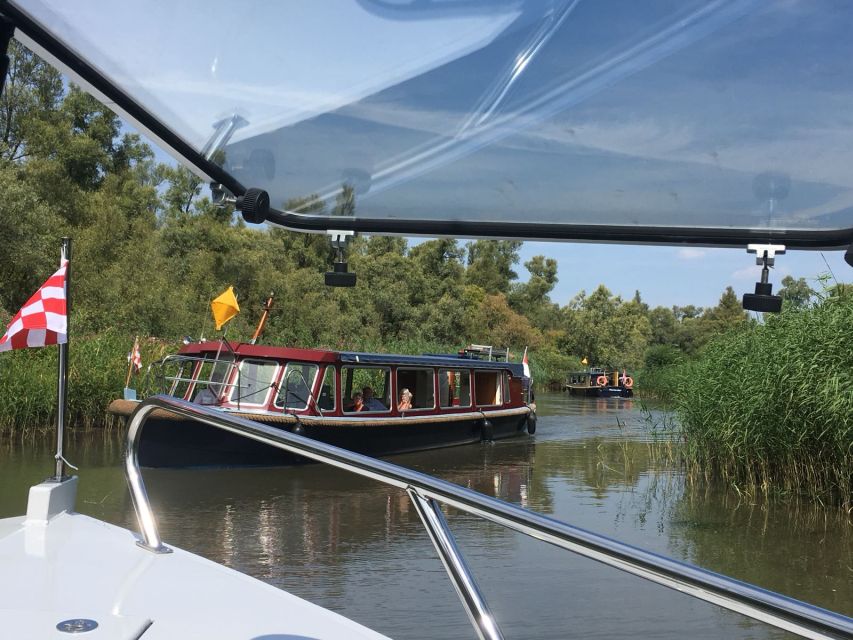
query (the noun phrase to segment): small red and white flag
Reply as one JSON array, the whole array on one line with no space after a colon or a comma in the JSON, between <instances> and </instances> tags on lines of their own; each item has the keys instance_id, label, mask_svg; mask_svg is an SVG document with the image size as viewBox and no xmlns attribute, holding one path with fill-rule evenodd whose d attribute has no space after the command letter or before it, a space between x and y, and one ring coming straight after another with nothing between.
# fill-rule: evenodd
<instances>
[{"instance_id":1,"label":"small red and white flag","mask_svg":"<svg viewBox=\"0 0 853 640\"><path fill-rule=\"evenodd\" d=\"M528 353L528 347L526 347L522 358L523 372L525 377L530 378L531 374L529 365L527 351Z\"/></svg>"},{"instance_id":2,"label":"small red and white flag","mask_svg":"<svg viewBox=\"0 0 853 640\"><path fill-rule=\"evenodd\" d=\"M0 352L31 347L42 347L50 345L67 343L67 315L65 286L68 261L65 261L62 265L33 295L12 319L8 326L5 334L0 340Z\"/></svg>"},{"instance_id":3,"label":"small red and white flag","mask_svg":"<svg viewBox=\"0 0 853 640\"><path fill-rule=\"evenodd\" d=\"M137 373L141 370L142 366L141 355L138 342L138 336L135 340L132 350L128 355L128 360L133 370Z\"/></svg>"}]
</instances>

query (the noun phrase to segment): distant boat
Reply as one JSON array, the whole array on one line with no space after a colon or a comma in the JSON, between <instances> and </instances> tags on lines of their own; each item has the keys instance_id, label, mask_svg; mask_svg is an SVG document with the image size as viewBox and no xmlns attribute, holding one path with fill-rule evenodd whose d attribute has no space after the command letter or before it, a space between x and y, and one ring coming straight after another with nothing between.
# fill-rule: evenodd
<instances>
[{"instance_id":1,"label":"distant boat","mask_svg":"<svg viewBox=\"0 0 853 640\"><path fill-rule=\"evenodd\" d=\"M598 367L591 367L585 371L572 372L567 375L563 388L573 394L597 397L616 397L629 398L633 396L633 379L623 369L621 373L617 370L611 371Z\"/></svg>"}]
</instances>

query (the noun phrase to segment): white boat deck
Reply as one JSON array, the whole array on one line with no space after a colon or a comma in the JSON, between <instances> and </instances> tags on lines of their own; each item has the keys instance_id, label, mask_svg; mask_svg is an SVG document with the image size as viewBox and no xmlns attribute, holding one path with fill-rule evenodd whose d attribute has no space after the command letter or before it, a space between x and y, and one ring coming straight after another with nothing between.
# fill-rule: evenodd
<instances>
[{"instance_id":1,"label":"white boat deck","mask_svg":"<svg viewBox=\"0 0 853 640\"><path fill-rule=\"evenodd\" d=\"M386 637L329 611L252 578L179 549L167 554L157 554L138 546L134 533L89 517L63 510L61 504L43 504L41 514L34 508L32 491L28 516L0 520L0 563L3 579L0 583L0 637L32 640L74 638L123 640L206 639L300 640L341 638L378 640ZM87 619L97 621L96 629L81 633L60 632L56 624L71 619Z\"/></svg>"}]
</instances>

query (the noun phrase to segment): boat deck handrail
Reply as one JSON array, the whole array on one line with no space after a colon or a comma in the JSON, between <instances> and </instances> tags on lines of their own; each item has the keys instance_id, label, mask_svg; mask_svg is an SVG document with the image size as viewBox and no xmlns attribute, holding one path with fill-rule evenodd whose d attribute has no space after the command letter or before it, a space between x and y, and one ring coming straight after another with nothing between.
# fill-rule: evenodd
<instances>
[{"instance_id":1,"label":"boat deck handrail","mask_svg":"<svg viewBox=\"0 0 853 640\"><path fill-rule=\"evenodd\" d=\"M381 460L356 453L207 407L161 395L142 401L129 420L125 471L142 533L139 545L154 552L168 553L169 549L163 545L144 485L139 465L138 452L144 424L153 411L160 409L360 475L407 491L432 540L479 637L485 640L496 640L503 637L458 548L441 510L442 504L497 524L651 581L808 638L850 638L853 634L853 619L695 566L626 544L440 479Z\"/></svg>"},{"instance_id":2,"label":"boat deck handrail","mask_svg":"<svg viewBox=\"0 0 853 640\"><path fill-rule=\"evenodd\" d=\"M153 385L161 394L173 397L176 389L182 382L187 385L183 393L193 384L194 391L200 388L209 389L218 387L219 389L213 392L217 402L211 404L220 405L225 401L224 395L226 388L233 387L237 389L236 403L239 407L241 402L245 402L252 394L242 395L242 374L239 361L235 359L225 359L219 356L214 357L179 354L170 354L149 364L145 376L139 386L144 390L149 382L149 375L154 379ZM175 375L168 375L165 371L165 367L172 365L181 365L186 363L191 363L193 367L188 376L181 375L182 371ZM202 379L195 371L195 364L203 365L208 364L213 365L210 379ZM212 378L215 368L219 365L228 366L220 381Z\"/></svg>"},{"instance_id":3,"label":"boat deck handrail","mask_svg":"<svg viewBox=\"0 0 853 640\"><path fill-rule=\"evenodd\" d=\"M312 403L318 414L320 411L319 405L311 389L311 387L302 372L297 369L293 369L285 374L284 381L284 400L283 407L286 413L288 409L287 400L290 393L290 378L297 376L308 396L305 400L305 409L310 409Z\"/></svg>"}]
</instances>

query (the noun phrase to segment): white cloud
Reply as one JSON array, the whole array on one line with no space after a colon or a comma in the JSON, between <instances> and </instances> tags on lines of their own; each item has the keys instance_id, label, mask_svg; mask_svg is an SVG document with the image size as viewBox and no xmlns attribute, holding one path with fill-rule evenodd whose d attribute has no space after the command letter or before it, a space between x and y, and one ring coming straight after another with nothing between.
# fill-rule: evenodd
<instances>
[{"instance_id":1,"label":"white cloud","mask_svg":"<svg viewBox=\"0 0 853 640\"><path fill-rule=\"evenodd\" d=\"M736 280L752 280L756 281L760 279L761 271L761 267L754 265L750 265L734 271L730 276Z\"/></svg>"},{"instance_id":2,"label":"white cloud","mask_svg":"<svg viewBox=\"0 0 853 640\"><path fill-rule=\"evenodd\" d=\"M678 258L685 260L692 260L699 259L704 257L708 254L708 250L699 248L688 247L678 249L677 254Z\"/></svg>"},{"instance_id":3,"label":"white cloud","mask_svg":"<svg viewBox=\"0 0 853 640\"><path fill-rule=\"evenodd\" d=\"M730 276L737 280L752 280L756 281L760 280L762 268L754 264L734 271ZM780 267L771 269L770 282L777 281L787 275L791 275L791 270L781 265Z\"/></svg>"}]
</instances>

